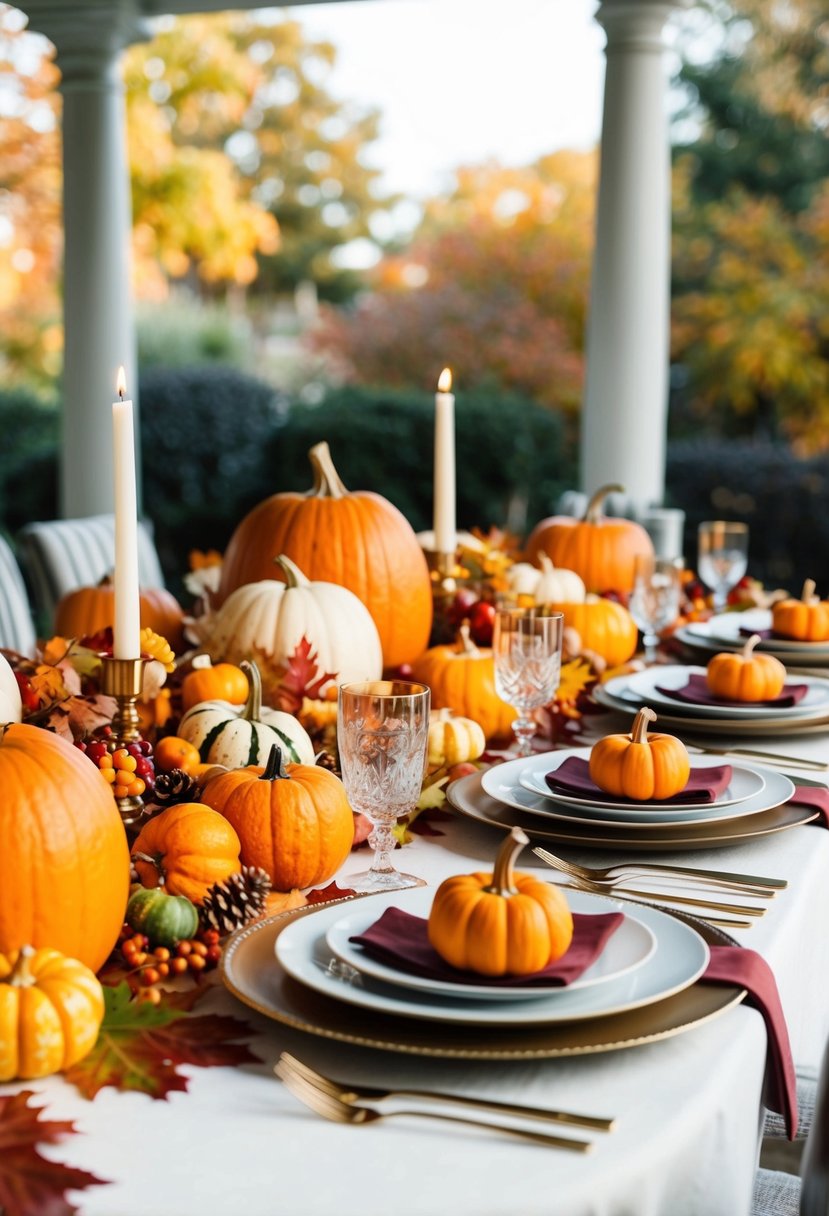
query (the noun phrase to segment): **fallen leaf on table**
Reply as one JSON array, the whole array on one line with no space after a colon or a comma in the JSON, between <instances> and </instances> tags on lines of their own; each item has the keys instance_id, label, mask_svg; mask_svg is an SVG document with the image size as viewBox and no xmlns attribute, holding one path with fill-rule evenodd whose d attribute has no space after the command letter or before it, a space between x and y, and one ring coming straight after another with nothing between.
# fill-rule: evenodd
<instances>
[{"instance_id":1,"label":"fallen leaf on table","mask_svg":"<svg viewBox=\"0 0 829 1216\"><path fill-rule=\"evenodd\" d=\"M48 1160L37 1151L38 1143L54 1144L76 1131L71 1121L41 1120L43 1108L28 1106L29 1100L36 1096L34 1091L23 1090L15 1094L0 1096L0 1211L8 1216L70 1216L79 1209L65 1199L66 1190L82 1190L95 1185L104 1185L108 1182L84 1170Z\"/></svg>"},{"instance_id":2,"label":"fallen leaf on table","mask_svg":"<svg viewBox=\"0 0 829 1216\"><path fill-rule=\"evenodd\" d=\"M308 892L306 899L307 904L312 904L328 902L355 895L355 891L352 889L339 887L335 882L331 882L326 887L312 890Z\"/></svg>"},{"instance_id":3,"label":"fallen leaf on table","mask_svg":"<svg viewBox=\"0 0 829 1216\"><path fill-rule=\"evenodd\" d=\"M116 987L104 987L106 1011L96 1045L86 1057L65 1071L63 1078L76 1086L84 1097L93 1098L102 1088L110 1086L119 1090L143 1092L156 1099L164 1099L171 1091L187 1091L188 1080L177 1071L177 1065L226 1066L259 1061L245 1043L233 1042L253 1033L246 1023L231 1015L189 1015L184 1008L176 1008L174 1001L164 1001L158 1006L132 1000L128 985L124 982Z\"/></svg>"}]
</instances>

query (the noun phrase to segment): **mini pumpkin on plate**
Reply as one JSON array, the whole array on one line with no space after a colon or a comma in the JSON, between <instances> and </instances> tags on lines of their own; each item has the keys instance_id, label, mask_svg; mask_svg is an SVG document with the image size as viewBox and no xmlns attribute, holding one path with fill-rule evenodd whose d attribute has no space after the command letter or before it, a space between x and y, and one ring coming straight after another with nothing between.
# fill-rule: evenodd
<instances>
[{"instance_id":1,"label":"mini pumpkin on plate","mask_svg":"<svg viewBox=\"0 0 829 1216\"><path fill-rule=\"evenodd\" d=\"M665 734L648 734L648 723L656 721L657 715L648 707L644 707L636 714L630 735L620 734L609 735L598 741L592 748L589 761L589 775L600 789L615 796L643 802L664 801L684 789L690 775L690 761L684 743L674 736Z\"/></svg>"},{"instance_id":2,"label":"mini pumpkin on plate","mask_svg":"<svg viewBox=\"0 0 829 1216\"><path fill-rule=\"evenodd\" d=\"M786 668L775 656L755 653L755 648L761 639L758 633L748 638L741 652L725 652L714 655L707 665L706 678L709 689L714 695L723 699L748 702L756 702L772 700L780 695L786 680Z\"/></svg>"},{"instance_id":3,"label":"mini pumpkin on plate","mask_svg":"<svg viewBox=\"0 0 829 1216\"><path fill-rule=\"evenodd\" d=\"M805 642L822 642L829 641L829 602L820 600L815 593L815 580L807 579L804 584L800 600L790 598L779 601L772 607L772 631L779 636Z\"/></svg>"},{"instance_id":4,"label":"mini pumpkin on plate","mask_svg":"<svg viewBox=\"0 0 829 1216\"><path fill-rule=\"evenodd\" d=\"M532 875L515 873L514 868L515 857L530 840L520 828L513 828L498 850L493 873L477 873L453 876L443 881L436 892L428 920L428 940L440 956L452 966L488 976L527 975L540 970L563 955L573 939L573 919L565 896L559 888Z\"/></svg>"}]
</instances>

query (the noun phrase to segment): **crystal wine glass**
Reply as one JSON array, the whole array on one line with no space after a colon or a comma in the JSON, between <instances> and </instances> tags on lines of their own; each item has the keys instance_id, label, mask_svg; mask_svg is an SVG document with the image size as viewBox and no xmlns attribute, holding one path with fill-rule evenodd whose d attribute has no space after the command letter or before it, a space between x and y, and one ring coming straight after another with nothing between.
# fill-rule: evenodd
<instances>
[{"instance_id":1,"label":"crystal wine glass","mask_svg":"<svg viewBox=\"0 0 829 1216\"><path fill-rule=\"evenodd\" d=\"M726 608L728 590L737 584L746 572L747 564L749 528L744 522L706 521L700 524L698 530L698 573L703 582L713 590L715 614L721 612Z\"/></svg>"},{"instance_id":2,"label":"crystal wine glass","mask_svg":"<svg viewBox=\"0 0 829 1216\"><path fill-rule=\"evenodd\" d=\"M630 613L643 635L645 663L653 663L656 659L656 651L661 631L673 623L679 614L681 595L681 583L682 561L675 559L668 560L656 558L651 555L637 555L634 560L634 580L628 604Z\"/></svg>"},{"instance_id":3,"label":"crystal wine glass","mask_svg":"<svg viewBox=\"0 0 829 1216\"><path fill-rule=\"evenodd\" d=\"M421 879L397 871L391 860L395 846L393 828L398 818L412 811L418 800L426 767L430 696L430 689L422 684L391 680L343 684L338 691L337 742L344 785L352 809L367 816L374 826L368 840L375 851L370 869L347 880L353 890L375 892L424 885Z\"/></svg>"},{"instance_id":4,"label":"crystal wine glass","mask_svg":"<svg viewBox=\"0 0 829 1216\"><path fill-rule=\"evenodd\" d=\"M532 755L530 741L537 727L528 712L551 702L559 685L563 629L563 615L559 613L544 615L537 609L504 609L497 611L494 622L493 643L496 690L500 698L518 710L519 716L511 725L518 743L518 756Z\"/></svg>"}]
</instances>

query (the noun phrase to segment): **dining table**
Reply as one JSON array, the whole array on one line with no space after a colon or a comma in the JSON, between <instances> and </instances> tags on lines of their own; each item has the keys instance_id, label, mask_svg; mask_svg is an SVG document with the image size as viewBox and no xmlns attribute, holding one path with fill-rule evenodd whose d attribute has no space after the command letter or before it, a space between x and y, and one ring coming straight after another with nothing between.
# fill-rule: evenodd
<instances>
[{"instance_id":1,"label":"dining table","mask_svg":"<svg viewBox=\"0 0 829 1216\"><path fill-rule=\"evenodd\" d=\"M371 1008L325 1002L326 1017L287 1015L280 1002L275 940L300 914L286 911L241 929L228 941L223 972L214 974L197 1010L242 1018L255 1062L219 1067L180 1066L187 1087L162 1099L104 1087L89 1101L61 1076L0 1086L0 1096L30 1089L50 1119L71 1120L78 1135L40 1148L42 1156L90 1171L106 1184L67 1194L81 1216L145 1216L162 1210L180 1216L272 1216L293 1211L312 1216L423 1216L443 1213L510 1216L749 1216L765 1111L767 1035L763 1017L733 988L713 1011L661 1032L629 1033L620 1041L545 1053L531 1027L479 1028L400 1019L400 1039L395 1047L394 1018L384 1016L380 1034ZM797 1070L816 1071L829 1031L829 882L829 831L817 821L716 847L642 853L643 860L773 877L786 882L747 928L719 928L717 940L731 940L761 954L775 975ZM283 1051L350 1085L440 1091L614 1119L609 1132L545 1124L545 1130L592 1141L588 1154L539 1145L481 1128L406 1115L357 1126L332 1123L302 1104L273 1071ZM450 875L490 868L504 830L450 810L396 854L431 889ZM764 737L753 746L781 755L823 762L828 756L824 732ZM603 867L638 855L562 843L554 851L572 861ZM551 881L567 881L525 848L518 867ZM354 850L335 878L338 888L348 890L349 875L365 868L365 850ZM612 712L592 718L588 731L624 730L626 719ZM689 904L675 910L703 927L706 908ZM805 772L778 759L773 767L800 782ZM717 737L717 747L752 746L739 735ZM391 1099L383 1110L410 1109L413 1100ZM816 786L829 784L829 774L807 773ZM693 886L662 888L693 898ZM331 904L301 912L311 919ZM511 1050L498 1052L500 1034ZM632 907L609 897L609 906Z\"/></svg>"}]
</instances>

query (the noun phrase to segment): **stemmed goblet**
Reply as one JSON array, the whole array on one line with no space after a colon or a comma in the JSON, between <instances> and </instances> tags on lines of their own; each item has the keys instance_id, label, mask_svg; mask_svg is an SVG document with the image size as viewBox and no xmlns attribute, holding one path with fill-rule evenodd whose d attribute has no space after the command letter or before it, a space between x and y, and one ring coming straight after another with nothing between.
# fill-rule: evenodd
<instances>
[{"instance_id":1,"label":"stemmed goblet","mask_svg":"<svg viewBox=\"0 0 829 1216\"><path fill-rule=\"evenodd\" d=\"M542 611L534 609L503 609L496 612L493 635L493 644L496 690L500 698L518 710L518 716L512 726L518 745L519 757L533 754L530 741L536 730L536 724L529 712L550 703L558 687L560 676L563 627L563 613L542 615Z\"/></svg>"},{"instance_id":2,"label":"stemmed goblet","mask_svg":"<svg viewBox=\"0 0 829 1216\"><path fill-rule=\"evenodd\" d=\"M653 663L656 659L656 651L661 631L673 623L680 612L682 559L665 560L648 555L637 555L634 560L634 580L628 604L629 612L643 635L645 663Z\"/></svg>"},{"instance_id":3,"label":"stemmed goblet","mask_svg":"<svg viewBox=\"0 0 829 1216\"><path fill-rule=\"evenodd\" d=\"M722 612L726 607L728 591L739 582L747 570L748 543L749 529L745 523L726 521L705 521L700 524L698 530L698 573L703 582L712 589L715 613Z\"/></svg>"},{"instance_id":4,"label":"stemmed goblet","mask_svg":"<svg viewBox=\"0 0 829 1216\"><path fill-rule=\"evenodd\" d=\"M391 860L395 846L393 827L398 819L413 809L418 800L426 767L430 698L430 689L422 684L392 680L343 684L338 691L337 743L344 786L352 809L367 816L374 826L368 840L375 851L370 870L348 878L349 887L357 891L383 891L423 885L422 879L398 872Z\"/></svg>"}]
</instances>

